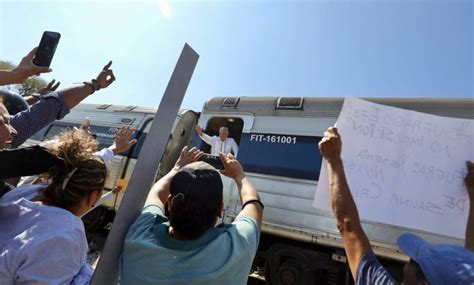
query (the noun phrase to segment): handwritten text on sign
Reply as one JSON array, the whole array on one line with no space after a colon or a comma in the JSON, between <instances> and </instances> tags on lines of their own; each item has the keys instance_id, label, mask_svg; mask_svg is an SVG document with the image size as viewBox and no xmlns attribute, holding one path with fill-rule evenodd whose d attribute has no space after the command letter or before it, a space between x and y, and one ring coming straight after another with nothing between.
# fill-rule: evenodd
<instances>
[{"instance_id":1,"label":"handwritten text on sign","mask_svg":"<svg viewBox=\"0 0 474 285\"><path fill-rule=\"evenodd\" d=\"M474 161L474 120L447 118L370 103L356 98L346 98L336 125L342 138L342 156L349 185L362 219L410 228L458 238L464 238L469 202L463 179L467 172L465 164L466 160ZM330 211L329 187L327 169L325 162L322 167L313 207Z\"/></svg>"}]
</instances>

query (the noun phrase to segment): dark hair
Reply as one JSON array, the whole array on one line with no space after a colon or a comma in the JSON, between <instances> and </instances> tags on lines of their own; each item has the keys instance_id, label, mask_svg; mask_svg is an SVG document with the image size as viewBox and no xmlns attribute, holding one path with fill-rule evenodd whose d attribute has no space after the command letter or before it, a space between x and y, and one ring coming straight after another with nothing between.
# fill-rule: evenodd
<instances>
[{"instance_id":1,"label":"dark hair","mask_svg":"<svg viewBox=\"0 0 474 285\"><path fill-rule=\"evenodd\" d=\"M172 203L170 207L170 224L176 232L189 238L194 239L200 236L208 229L214 226L217 215L217 211L223 200L223 186L221 178L218 172L212 169L182 169L172 180L170 186L170 193L172 196Z\"/></svg>"},{"instance_id":2,"label":"dark hair","mask_svg":"<svg viewBox=\"0 0 474 285\"><path fill-rule=\"evenodd\" d=\"M415 276L417 280L417 281L422 282L424 281L427 282L427 280L421 268L418 263L417 264L414 260L410 259L409 263L413 265L414 265L415 269Z\"/></svg>"},{"instance_id":3,"label":"dark hair","mask_svg":"<svg viewBox=\"0 0 474 285\"><path fill-rule=\"evenodd\" d=\"M64 161L63 166L53 168L48 175L52 178L52 182L42 192L42 199L49 203L62 208L70 210L93 192L102 191L107 173L106 167L103 161L93 153L97 150L97 142L90 134L85 131L80 129L75 130L69 131L52 138L50 143L45 143L50 151Z\"/></svg>"}]
</instances>

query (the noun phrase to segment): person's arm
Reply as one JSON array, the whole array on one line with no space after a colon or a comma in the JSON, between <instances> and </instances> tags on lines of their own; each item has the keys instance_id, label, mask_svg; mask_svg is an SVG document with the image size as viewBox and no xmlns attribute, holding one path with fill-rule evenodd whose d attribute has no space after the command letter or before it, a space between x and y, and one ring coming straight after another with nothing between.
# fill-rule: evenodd
<instances>
[{"instance_id":1,"label":"person's arm","mask_svg":"<svg viewBox=\"0 0 474 285\"><path fill-rule=\"evenodd\" d=\"M13 84L17 84L23 82L22 78L21 80L19 74L16 73L12 70L0 70L0 86L5 85Z\"/></svg>"},{"instance_id":2,"label":"person's arm","mask_svg":"<svg viewBox=\"0 0 474 285\"><path fill-rule=\"evenodd\" d=\"M197 134L198 134L203 141L209 145L212 145L212 138L208 135L203 132L201 127L198 125L196 125L195 129Z\"/></svg>"},{"instance_id":3,"label":"person's arm","mask_svg":"<svg viewBox=\"0 0 474 285\"><path fill-rule=\"evenodd\" d=\"M249 216L255 219L260 230L263 216L263 208L261 204L256 201L260 201L257 191L246 176L240 163L236 160L232 154L227 154L225 155L221 153L220 157L223 164L224 168L221 172L222 174L231 178L236 182L239 192L242 205L245 205L236 218L236 220L240 217L245 216Z\"/></svg>"},{"instance_id":4,"label":"person's arm","mask_svg":"<svg viewBox=\"0 0 474 285\"><path fill-rule=\"evenodd\" d=\"M155 184L151 189L148 195L145 203L145 207L151 205L157 205L163 208L167 200L170 193L170 185L173 178L182 168L191 163L198 161L202 157L203 153L196 148L189 149L186 145L182 151L173 169L167 174L158 181Z\"/></svg>"},{"instance_id":5,"label":"person's arm","mask_svg":"<svg viewBox=\"0 0 474 285\"><path fill-rule=\"evenodd\" d=\"M319 145L320 151L327 162L330 190L331 204L338 228L341 235L351 271L355 280L358 267L362 257L366 254L372 251L370 243L361 225L356 205L354 201L347 182L341 157L342 142L336 128L329 128Z\"/></svg>"},{"instance_id":6,"label":"person's arm","mask_svg":"<svg viewBox=\"0 0 474 285\"><path fill-rule=\"evenodd\" d=\"M465 248L474 251L474 163L470 161L467 161L466 164L468 172L465 178L465 184L468 192L470 204L469 205L469 211L468 220L466 228L465 244Z\"/></svg>"},{"instance_id":7,"label":"person's arm","mask_svg":"<svg viewBox=\"0 0 474 285\"><path fill-rule=\"evenodd\" d=\"M55 155L51 153L47 149L40 146L34 146L32 147L0 150L0 161L3 161L0 165L0 179L12 178L24 176L36 175L47 172L53 167L62 165L63 161Z\"/></svg>"},{"instance_id":8,"label":"person's arm","mask_svg":"<svg viewBox=\"0 0 474 285\"><path fill-rule=\"evenodd\" d=\"M20 145L37 132L56 120L62 119L69 111L73 107L77 105L82 100L95 91L92 89L105 88L111 84L115 79L112 72L110 69L111 62L109 62L99 74L94 82L95 86L85 84L81 86L73 87L69 89L63 90L58 93L54 92L42 96L39 102L33 105L28 109L15 115L11 119L11 125L16 129L18 133L14 138L12 142L12 147L16 147Z\"/></svg>"},{"instance_id":9,"label":"person's arm","mask_svg":"<svg viewBox=\"0 0 474 285\"><path fill-rule=\"evenodd\" d=\"M47 67L36 66L33 61L37 48L32 49L21 61L17 67L12 70L0 70L0 85L18 84L23 82L27 80L31 76L36 75L42 73L51 72L52 70L51 68Z\"/></svg>"},{"instance_id":10,"label":"person's arm","mask_svg":"<svg viewBox=\"0 0 474 285\"><path fill-rule=\"evenodd\" d=\"M114 142L112 145L97 152L94 154L102 158L107 168L108 168L115 154L116 155L128 151L131 147L137 143L136 139L130 140L135 130L129 126L124 126L116 131Z\"/></svg>"}]
</instances>

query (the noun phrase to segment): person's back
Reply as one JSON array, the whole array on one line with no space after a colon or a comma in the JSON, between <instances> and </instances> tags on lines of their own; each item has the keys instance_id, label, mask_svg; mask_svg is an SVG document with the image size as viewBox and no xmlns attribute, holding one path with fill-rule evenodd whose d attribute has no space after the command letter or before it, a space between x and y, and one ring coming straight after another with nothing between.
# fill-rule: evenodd
<instances>
[{"instance_id":1,"label":"person's back","mask_svg":"<svg viewBox=\"0 0 474 285\"><path fill-rule=\"evenodd\" d=\"M122 274L121 284L245 284L258 246L258 239L259 235L257 223L252 217L241 217L233 223L228 225L223 224L209 229L197 239L189 241L177 240L169 236L167 231L169 223L161 207L149 204L144 210L140 217L132 226L126 238L122 262L124 275Z\"/></svg>"},{"instance_id":2,"label":"person's back","mask_svg":"<svg viewBox=\"0 0 474 285\"><path fill-rule=\"evenodd\" d=\"M80 270L89 271L88 267L83 267L87 250L87 244L82 221L68 210L57 207L34 203L31 199L38 196L44 185L28 185L17 189L6 194L0 202L0 228L5 230L0 231L0 257L6 266L0 266L0 284L24 284L32 282L47 284L53 280L68 283L77 278L81 278L85 275L90 275L90 271L80 275ZM62 264L63 268L56 270L52 268L50 263L45 263L46 255ZM37 258L42 255L45 258ZM49 274L43 274L46 270Z\"/></svg>"},{"instance_id":3,"label":"person's back","mask_svg":"<svg viewBox=\"0 0 474 285\"><path fill-rule=\"evenodd\" d=\"M197 159L203 153L196 150L189 151L185 149L177 163L176 167L153 187L148 197L146 205L142 213L130 228L125 240L124 249L120 264L121 268L121 284L246 284L258 245L263 207L254 188L246 178L240 165L231 155L221 157L226 168L224 173L235 179L241 193L243 204L243 210L232 224L223 224L214 226L223 209L222 196L222 182L217 171L205 163L197 163L184 167L187 164ZM165 216L164 205L166 201L169 206L169 219Z\"/></svg>"}]
</instances>

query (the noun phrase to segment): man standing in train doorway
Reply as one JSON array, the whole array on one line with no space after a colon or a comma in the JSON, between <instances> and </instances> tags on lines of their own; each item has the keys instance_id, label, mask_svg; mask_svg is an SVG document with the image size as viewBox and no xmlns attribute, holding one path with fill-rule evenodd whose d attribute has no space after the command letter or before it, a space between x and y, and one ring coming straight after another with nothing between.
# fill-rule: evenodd
<instances>
[{"instance_id":1,"label":"man standing in train doorway","mask_svg":"<svg viewBox=\"0 0 474 285\"><path fill-rule=\"evenodd\" d=\"M219 130L219 136L210 136L204 133L198 124L195 129L197 133L204 142L211 146L211 154L217 156L221 153L227 154L232 152L235 158L237 157L238 151L238 146L234 139L229 137L229 131L227 127L221 127Z\"/></svg>"}]
</instances>

